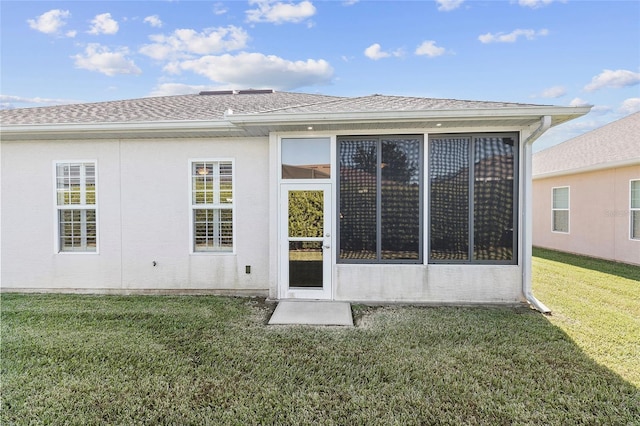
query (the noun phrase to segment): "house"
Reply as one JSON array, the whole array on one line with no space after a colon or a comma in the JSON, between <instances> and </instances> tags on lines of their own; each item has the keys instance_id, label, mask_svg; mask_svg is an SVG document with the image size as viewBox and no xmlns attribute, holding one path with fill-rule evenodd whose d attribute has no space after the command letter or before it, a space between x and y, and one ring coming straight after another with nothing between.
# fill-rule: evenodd
<instances>
[{"instance_id":1,"label":"house","mask_svg":"<svg viewBox=\"0 0 640 426\"><path fill-rule=\"evenodd\" d=\"M533 185L534 193L533 244L542 247L616 261L640 265L640 111L619 120L537 153L533 157Z\"/></svg>"},{"instance_id":2,"label":"house","mask_svg":"<svg viewBox=\"0 0 640 426\"><path fill-rule=\"evenodd\" d=\"M537 303L530 292L531 218L531 144L547 129L588 113L589 108L374 95L354 98L259 90L242 90L2 111L2 176L1 290L118 293L209 293L263 295L273 299L317 299L369 302L476 303Z\"/></svg>"}]
</instances>

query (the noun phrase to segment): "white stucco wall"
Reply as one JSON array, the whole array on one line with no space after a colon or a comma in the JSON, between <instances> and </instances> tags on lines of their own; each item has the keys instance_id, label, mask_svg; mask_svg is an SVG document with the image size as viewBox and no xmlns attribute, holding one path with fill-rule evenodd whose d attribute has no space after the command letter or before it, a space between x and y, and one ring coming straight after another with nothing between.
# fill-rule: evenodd
<instances>
[{"instance_id":1,"label":"white stucco wall","mask_svg":"<svg viewBox=\"0 0 640 426\"><path fill-rule=\"evenodd\" d=\"M167 291L188 292L198 291L264 295L277 299L279 278L278 177L279 167L276 135L270 138L121 140L1 142L2 253L1 284L3 290L110 292L118 293ZM518 265L361 265L333 264L332 269L333 285L331 293L336 300L372 302L477 303L522 303L522 259L518 258ZM235 252L231 254L190 254L189 159L233 159L235 167ZM56 215L54 193L54 161L93 160L97 162L99 252L94 254L55 253ZM245 274L245 265L251 265L251 274ZM425 230L428 222L425 209Z\"/></svg>"},{"instance_id":2,"label":"white stucco wall","mask_svg":"<svg viewBox=\"0 0 640 426\"><path fill-rule=\"evenodd\" d=\"M222 289L240 293L266 294L268 287L268 208L268 143L266 139L242 139L120 140L57 142L2 142L2 255L1 284L3 289L111 291L178 290L211 290ZM231 158L235 161L236 245L235 254L190 254L189 221L189 159ZM97 160L98 198L98 254L55 253L54 161ZM251 265L251 274L245 274L245 265Z\"/></svg>"},{"instance_id":3,"label":"white stucco wall","mask_svg":"<svg viewBox=\"0 0 640 426\"><path fill-rule=\"evenodd\" d=\"M336 265L335 296L337 300L346 300L366 302L377 302L382 301L399 302L448 303L452 304L465 303L523 303L521 268L515 265Z\"/></svg>"}]
</instances>

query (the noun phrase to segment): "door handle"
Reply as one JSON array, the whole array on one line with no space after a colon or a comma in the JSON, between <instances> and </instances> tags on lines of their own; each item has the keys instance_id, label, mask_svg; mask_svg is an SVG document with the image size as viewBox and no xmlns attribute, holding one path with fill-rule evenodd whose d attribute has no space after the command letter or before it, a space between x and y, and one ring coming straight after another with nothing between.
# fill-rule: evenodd
<instances>
[{"instance_id":1,"label":"door handle","mask_svg":"<svg viewBox=\"0 0 640 426\"><path fill-rule=\"evenodd\" d=\"M323 248L328 249L330 248L330 245L323 245Z\"/></svg>"}]
</instances>

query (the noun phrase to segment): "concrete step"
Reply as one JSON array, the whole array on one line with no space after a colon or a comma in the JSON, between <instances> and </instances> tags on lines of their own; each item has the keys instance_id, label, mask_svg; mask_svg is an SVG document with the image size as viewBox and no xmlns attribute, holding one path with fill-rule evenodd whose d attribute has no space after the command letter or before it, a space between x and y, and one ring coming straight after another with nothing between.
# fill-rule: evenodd
<instances>
[{"instance_id":1,"label":"concrete step","mask_svg":"<svg viewBox=\"0 0 640 426\"><path fill-rule=\"evenodd\" d=\"M346 302L307 300L282 300L278 304L268 323L270 325L330 325L353 326L353 321L350 303Z\"/></svg>"}]
</instances>

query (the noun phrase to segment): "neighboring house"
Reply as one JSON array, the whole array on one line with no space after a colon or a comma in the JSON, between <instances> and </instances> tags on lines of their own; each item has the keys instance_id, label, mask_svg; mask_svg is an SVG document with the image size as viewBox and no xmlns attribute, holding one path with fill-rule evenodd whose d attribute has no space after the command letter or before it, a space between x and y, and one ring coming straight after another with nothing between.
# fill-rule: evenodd
<instances>
[{"instance_id":1,"label":"neighboring house","mask_svg":"<svg viewBox=\"0 0 640 426\"><path fill-rule=\"evenodd\" d=\"M277 299L296 298L373 302L476 303L516 303L536 300L530 295L531 207L531 144L548 128L586 114L590 107L565 107L372 95L352 98L281 92L245 90L1 111L2 290L120 293L159 292L253 294Z\"/></svg>"},{"instance_id":2,"label":"neighboring house","mask_svg":"<svg viewBox=\"0 0 640 426\"><path fill-rule=\"evenodd\" d=\"M534 227L533 245L541 247L633 264L640 264L640 112L638 112L533 155Z\"/></svg>"}]
</instances>

